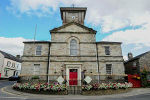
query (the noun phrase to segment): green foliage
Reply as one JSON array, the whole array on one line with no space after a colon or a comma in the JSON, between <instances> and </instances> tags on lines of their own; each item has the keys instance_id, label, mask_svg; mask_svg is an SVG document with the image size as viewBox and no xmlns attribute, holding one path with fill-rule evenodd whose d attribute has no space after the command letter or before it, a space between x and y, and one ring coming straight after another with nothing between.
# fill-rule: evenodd
<instances>
[{"instance_id":1,"label":"green foliage","mask_svg":"<svg viewBox=\"0 0 150 100\"><path fill-rule=\"evenodd\" d=\"M39 76L32 76L31 80L32 79L39 79Z\"/></svg>"},{"instance_id":2,"label":"green foliage","mask_svg":"<svg viewBox=\"0 0 150 100\"><path fill-rule=\"evenodd\" d=\"M133 86L132 83L125 83L127 82L123 83L113 83L109 82L111 83L97 83L85 85L82 85L82 89L83 91L96 90L102 90L113 89L117 90L118 89L124 89L131 88Z\"/></svg>"},{"instance_id":3,"label":"green foliage","mask_svg":"<svg viewBox=\"0 0 150 100\"><path fill-rule=\"evenodd\" d=\"M12 86L14 90L15 89L20 90L25 90L40 91L54 92L58 93L56 92L65 91L66 89L66 85L65 84L61 84L61 85L58 83L51 84L45 83L38 83L34 84L26 83L16 83Z\"/></svg>"},{"instance_id":4,"label":"green foliage","mask_svg":"<svg viewBox=\"0 0 150 100\"><path fill-rule=\"evenodd\" d=\"M148 70L147 72L145 68L141 73L141 75L142 87L150 87L150 84L147 80L147 75L149 75L149 74Z\"/></svg>"}]
</instances>

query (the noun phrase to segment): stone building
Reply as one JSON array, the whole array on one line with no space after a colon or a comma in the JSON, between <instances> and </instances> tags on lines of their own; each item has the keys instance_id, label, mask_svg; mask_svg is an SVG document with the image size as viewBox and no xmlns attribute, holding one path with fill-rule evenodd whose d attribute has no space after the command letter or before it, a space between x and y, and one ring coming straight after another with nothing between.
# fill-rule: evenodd
<instances>
[{"instance_id":1,"label":"stone building","mask_svg":"<svg viewBox=\"0 0 150 100\"><path fill-rule=\"evenodd\" d=\"M0 50L0 79L3 78L4 79L5 78L9 78L11 76L16 76L20 75L21 67L21 59L12 55L7 53Z\"/></svg>"},{"instance_id":2,"label":"stone building","mask_svg":"<svg viewBox=\"0 0 150 100\"><path fill-rule=\"evenodd\" d=\"M128 60L124 62L125 68L125 73L128 74L140 74L142 70L143 71L145 69L150 72L150 51L146 52L135 57L133 57L132 53L129 53L128 56Z\"/></svg>"},{"instance_id":3,"label":"stone building","mask_svg":"<svg viewBox=\"0 0 150 100\"><path fill-rule=\"evenodd\" d=\"M62 22L62 26L50 30L51 37L51 41L28 41L24 42L24 50L22 59L23 59L21 76L32 75L47 75L41 79L46 80L51 78L46 76L48 75L46 74L53 75L66 75L66 77L65 77L67 81L72 79L73 78L77 80L81 80L83 71L86 74L105 75L105 74L109 75L116 74L124 74L124 68L121 44L120 42L112 42L104 41L96 42L96 31L84 25L84 21L86 13L87 8L83 7L61 7L60 10ZM74 83L74 85L80 85L82 81L78 81L78 83ZM105 80L105 77L100 76L99 79L101 80Z\"/></svg>"}]
</instances>

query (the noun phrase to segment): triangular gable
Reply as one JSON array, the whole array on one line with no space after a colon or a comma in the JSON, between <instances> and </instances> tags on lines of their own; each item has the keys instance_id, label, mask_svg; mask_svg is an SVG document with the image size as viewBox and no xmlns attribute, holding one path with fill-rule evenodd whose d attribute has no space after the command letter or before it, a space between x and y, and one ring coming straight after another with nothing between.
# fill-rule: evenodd
<instances>
[{"instance_id":1,"label":"triangular gable","mask_svg":"<svg viewBox=\"0 0 150 100\"><path fill-rule=\"evenodd\" d=\"M96 31L91 28L89 28L85 26L75 22L72 22L68 23L57 28L55 28L49 31L52 32L87 32L96 33Z\"/></svg>"}]
</instances>

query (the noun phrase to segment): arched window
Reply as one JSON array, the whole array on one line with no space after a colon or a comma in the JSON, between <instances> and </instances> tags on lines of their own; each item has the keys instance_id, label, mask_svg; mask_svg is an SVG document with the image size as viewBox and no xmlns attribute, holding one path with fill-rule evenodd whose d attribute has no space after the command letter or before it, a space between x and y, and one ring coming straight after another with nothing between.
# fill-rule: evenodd
<instances>
[{"instance_id":1,"label":"arched window","mask_svg":"<svg viewBox=\"0 0 150 100\"><path fill-rule=\"evenodd\" d=\"M73 38L70 42L70 55L72 56L76 56L77 54L77 41L74 39Z\"/></svg>"}]
</instances>

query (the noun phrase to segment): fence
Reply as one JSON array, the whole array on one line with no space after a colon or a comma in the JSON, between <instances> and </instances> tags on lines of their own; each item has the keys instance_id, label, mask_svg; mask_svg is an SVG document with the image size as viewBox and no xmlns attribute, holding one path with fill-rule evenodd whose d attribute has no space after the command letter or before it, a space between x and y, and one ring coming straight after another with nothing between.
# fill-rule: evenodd
<instances>
[{"instance_id":1,"label":"fence","mask_svg":"<svg viewBox=\"0 0 150 100\"><path fill-rule=\"evenodd\" d=\"M57 74L58 75L54 74L56 75L48 75L49 76L48 79L50 81L48 81L51 85L52 84L59 81L63 83L61 84L65 84L67 87L68 94L81 94L83 93L82 89L82 85L84 85L96 83L102 83L117 82L125 82L125 77L128 75L110 75L94 74L86 74L82 75L80 80L79 81L79 76L74 78L70 78L70 75L68 80L67 78L69 77L67 75L63 75ZM46 78L47 80L47 75L25 75L21 75L21 82L27 82L32 84L33 83L41 83L45 82L43 83L47 82Z\"/></svg>"},{"instance_id":2,"label":"fence","mask_svg":"<svg viewBox=\"0 0 150 100\"><path fill-rule=\"evenodd\" d=\"M102 74L104 75L100 74L85 74L85 75L80 78L82 79L76 78L78 79L67 79L67 75L53 74L55 75L48 75L49 77L48 78L49 81L48 82L51 83L58 82L58 79L61 75L64 81L63 80L63 84L70 85L79 85L81 86L82 84L95 83L102 83L117 82L121 82L121 83L126 81L125 78L126 77L128 76L125 74L112 75ZM47 82L47 81L47 75L24 75L20 75L21 79L21 82L28 82L32 83L43 82Z\"/></svg>"}]
</instances>

